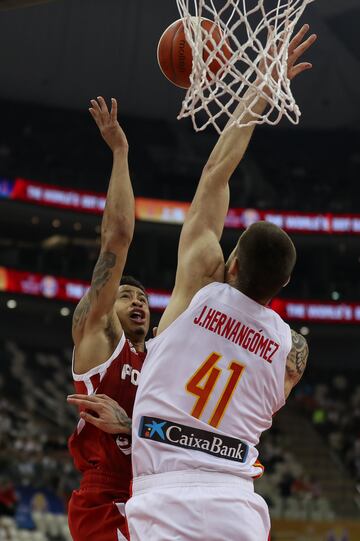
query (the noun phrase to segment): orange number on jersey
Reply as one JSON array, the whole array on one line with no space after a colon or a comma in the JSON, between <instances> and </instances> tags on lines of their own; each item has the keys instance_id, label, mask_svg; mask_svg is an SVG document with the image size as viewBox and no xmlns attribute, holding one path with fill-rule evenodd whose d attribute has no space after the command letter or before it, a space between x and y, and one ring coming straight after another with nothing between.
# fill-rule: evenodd
<instances>
[{"instance_id":1,"label":"orange number on jersey","mask_svg":"<svg viewBox=\"0 0 360 541\"><path fill-rule=\"evenodd\" d=\"M191 413L191 415L197 418L200 418L214 388L216 384L217 380L221 373L221 370L214 366L222 356L216 353L212 353L200 367L188 382L186 388L190 393L199 397ZM198 385L207 375L207 378L203 386Z\"/></svg>"},{"instance_id":2,"label":"orange number on jersey","mask_svg":"<svg viewBox=\"0 0 360 541\"><path fill-rule=\"evenodd\" d=\"M199 419L203 412L214 389L222 370L215 366L222 356L215 352L210 355L190 379L186 386L186 390L192 394L198 397L193 409L191 415ZM226 385L209 420L209 424L217 428L220 423L229 404L235 390L246 367L234 361L229 364L228 369L232 372L229 377ZM205 380L202 386L199 384Z\"/></svg>"}]
</instances>

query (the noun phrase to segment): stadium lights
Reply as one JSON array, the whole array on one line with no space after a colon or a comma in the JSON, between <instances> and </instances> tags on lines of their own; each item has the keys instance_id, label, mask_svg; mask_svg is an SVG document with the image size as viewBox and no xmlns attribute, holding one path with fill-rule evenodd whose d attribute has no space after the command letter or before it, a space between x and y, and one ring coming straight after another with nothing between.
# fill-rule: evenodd
<instances>
[{"instance_id":1,"label":"stadium lights","mask_svg":"<svg viewBox=\"0 0 360 541\"><path fill-rule=\"evenodd\" d=\"M61 221L58 219L54 219L52 222L52 226L55 228L59 228L61 224Z\"/></svg>"}]
</instances>

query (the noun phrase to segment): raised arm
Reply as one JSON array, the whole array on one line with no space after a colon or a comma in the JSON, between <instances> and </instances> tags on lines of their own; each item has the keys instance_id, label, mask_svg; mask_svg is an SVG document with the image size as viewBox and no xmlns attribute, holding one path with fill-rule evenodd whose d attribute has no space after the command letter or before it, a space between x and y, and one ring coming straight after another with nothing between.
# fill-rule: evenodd
<instances>
[{"instance_id":1,"label":"raised arm","mask_svg":"<svg viewBox=\"0 0 360 541\"><path fill-rule=\"evenodd\" d=\"M244 128L233 127L225 130L218 140L205 166L194 198L182 229L179 243L177 271L175 285L171 300L161 320L158 330L158 335L186 309L195 293L207 284L216 281L224 281L224 259L219 242L221 237L229 205L229 181L233 173L243 158L255 128L255 124ZM304 71L312 67L309 63L297 63L298 59L303 55L316 40L316 35L311 35L307 40L303 40L310 27L305 24L298 34L294 37L289 46L288 67L288 76L291 80ZM267 101L260 97L256 98L253 90L249 90L235 112L235 116L242 114L246 105L255 101L255 105L252 107L253 113L248 113L243 122L249 122L254 119L253 114L258 115L262 114L267 105Z\"/></svg>"},{"instance_id":2,"label":"raised arm","mask_svg":"<svg viewBox=\"0 0 360 541\"><path fill-rule=\"evenodd\" d=\"M285 396L287 399L294 386L298 384L305 370L307 363L309 352L307 341L302 335L293 330L291 331L292 337L292 348L287 358L285 380Z\"/></svg>"},{"instance_id":3,"label":"raised arm","mask_svg":"<svg viewBox=\"0 0 360 541\"><path fill-rule=\"evenodd\" d=\"M117 120L117 101L113 99L110 113L103 97L91 101L92 106L89 110L97 125L103 138L113 152L113 166L101 228L101 248L99 257L94 269L90 288L78 305L74 313L72 329L73 338L75 345L75 373L83 373L107 360L120 338L122 333L121 324L115 312L115 303L120 281L126 261L129 247L132 240L134 228L134 199L128 167L128 145L126 137Z\"/></svg>"}]
</instances>

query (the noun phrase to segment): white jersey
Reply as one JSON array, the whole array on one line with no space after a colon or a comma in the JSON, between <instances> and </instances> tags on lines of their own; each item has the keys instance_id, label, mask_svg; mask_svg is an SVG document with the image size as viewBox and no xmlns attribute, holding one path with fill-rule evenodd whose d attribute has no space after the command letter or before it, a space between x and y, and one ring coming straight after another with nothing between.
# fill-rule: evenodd
<instances>
[{"instance_id":1,"label":"white jersey","mask_svg":"<svg viewBox=\"0 0 360 541\"><path fill-rule=\"evenodd\" d=\"M197 469L235 474L244 477L259 477L262 472L256 447L262 432L271 427L273 414L285 404L284 388L286 360L291 348L291 332L289 326L272 310L257 303L228 284L213 283L198 291L187 309L162 333L148 343L148 352L141 374L133 413L133 472L135 477L166 472Z\"/></svg>"}]
</instances>

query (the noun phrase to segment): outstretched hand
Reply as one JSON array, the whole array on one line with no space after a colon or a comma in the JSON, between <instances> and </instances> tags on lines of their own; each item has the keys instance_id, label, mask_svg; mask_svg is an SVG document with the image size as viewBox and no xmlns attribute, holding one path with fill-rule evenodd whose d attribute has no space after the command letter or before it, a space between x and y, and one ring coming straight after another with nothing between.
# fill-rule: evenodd
<instances>
[{"instance_id":1,"label":"outstretched hand","mask_svg":"<svg viewBox=\"0 0 360 541\"><path fill-rule=\"evenodd\" d=\"M119 123L117 117L117 101L113 97L111 100L111 109L110 113L106 103L103 97L99 96L96 100L92 98L91 103L92 107L88 108L90 113L97 125L103 138L113 152L121 149L126 150L128 147L126 136Z\"/></svg>"},{"instance_id":2,"label":"outstretched hand","mask_svg":"<svg viewBox=\"0 0 360 541\"><path fill-rule=\"evenodd\" d=\"M287 74L289 79L292 80L301 73L312 68L312 64L308 62L302 62L297 64L297 62L310 47L314 44L317 39L317 34L312 34L306 39L304 39L310 28L309 24L305 24L290 42L288 50L288 72Z\"/></svg>"},{"instance_id":3,"label":"outstretched hand","mask_svg":"<svg viewBox=\"0 0 360 541\"><path fill-rule=\"evenodd\" d=\"M117 402L106 395L102 394L85 395L79 394L75 394L67 396L67 401L81 409L80 413L80 417L91 424L107 433L114 434L130 434L131 430L132 422L124 410Z\"/></svg>"},{"instance_id":4,"label":"outstretched hand","mask_svg":"<svg viewBox=\"0 0 360 541\"><path fill-rule=\"evenodd\" d=\"M300 58L307 52L317 39L317 34L312 34L306 39L304 39L310 28L309 24L305 24L293 38L289 44L288 50L287 71L287 76L290 81L297 77L301 73L310 69L314 66L309 62L304 62L297 63ZM270 67L273 64L271 75L272 79L277 82L279 79L279 65L274 61L277 56L275 43L269 47L268 55L262 59L259 65L259 70L264 75ZM269 43L271 43L274 38L274 30L272 27L268 36ZM270 96L272 95L272 89L265 85L264 92ZM263 76L258 78L259 85L262 82Z\"/></svg>"}]
</instances>

